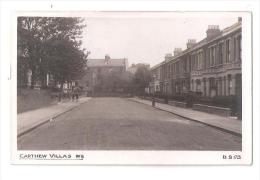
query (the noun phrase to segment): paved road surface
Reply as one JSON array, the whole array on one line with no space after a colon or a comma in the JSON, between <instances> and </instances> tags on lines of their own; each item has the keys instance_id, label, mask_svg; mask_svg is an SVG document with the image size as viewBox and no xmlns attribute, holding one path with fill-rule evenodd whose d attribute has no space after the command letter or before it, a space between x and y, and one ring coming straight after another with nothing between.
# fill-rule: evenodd
<instances>
[{"instance_id":1,"label":"paved road surface","mask_svg":"<svg viewBox=\"0 0 260 180\"><path fill-rule=\"evenodd\" d=\"M64 114L59 117L53 122L48 123L19 138L18 141L18 149L23 150L241 150L241 138L221 131L201 124L184 119L169 113L155 109L153 107L121 98L94 98L71 111Z\"/></svg>"}]
</instances>

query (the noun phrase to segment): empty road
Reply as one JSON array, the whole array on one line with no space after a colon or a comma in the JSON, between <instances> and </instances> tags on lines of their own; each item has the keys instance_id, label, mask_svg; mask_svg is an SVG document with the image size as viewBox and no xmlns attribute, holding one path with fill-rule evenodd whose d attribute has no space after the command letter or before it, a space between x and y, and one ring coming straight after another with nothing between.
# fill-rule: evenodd
<instances>
[{"instance_id":1,"label":"empty road","mask_svg":"<svg viewBox=\"0 0 260 180\"><path fill-rule=\"evenodd\" d=\"M199 123L190 121L167 112L156 109L150 106L131 101L123 98L110 98L94 98L76 108L75 109L60 116L53 121L45 124L18 138L18 149L21 150L241 150L241 138Z\"/></svg>"}]
</instances>

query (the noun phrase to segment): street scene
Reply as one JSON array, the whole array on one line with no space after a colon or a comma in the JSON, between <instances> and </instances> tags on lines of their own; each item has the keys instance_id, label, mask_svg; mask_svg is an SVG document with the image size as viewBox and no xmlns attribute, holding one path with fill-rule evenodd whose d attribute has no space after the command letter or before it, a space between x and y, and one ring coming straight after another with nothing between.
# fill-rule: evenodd
<instances>
[{"instance_id":1,"label":"street scene","mask_svg":"<svg viewBox=\"0 0 260 180\"><path fill-rule=\"evenodd\" d=\"M203 17L198 18L188 17L165 18L131 16L125 16L118 14L118 18L82 17L17 17L17 150L160 150L193 151L242 151L242 33L242 17L216 18Z\"/></svg>"}]
</instances>

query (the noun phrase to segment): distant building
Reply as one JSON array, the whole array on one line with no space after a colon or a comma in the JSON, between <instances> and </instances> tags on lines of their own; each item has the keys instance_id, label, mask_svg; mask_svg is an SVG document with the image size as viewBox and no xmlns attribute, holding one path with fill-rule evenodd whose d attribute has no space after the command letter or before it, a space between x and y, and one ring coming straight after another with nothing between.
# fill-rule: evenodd
<instances>
[{"instance_id":1,"label":"distant building","mask_svg":"<svg viewBox=\"0 0 260 180\"><path fill-rule=\"evenodd\" d=\"M104 59L88 59L87 63L87 67L85 76L79 81L80 85L86 88L88 92L93 93L95 87L100 87L105 79L109 74L113 74L118 76L122 73L125 72L128 66L128 62L127 58L114 59L109 57L107 54ZM109 79L107 80L106 78L106 83L108 83Z\"/></svg>"}]
</instances>

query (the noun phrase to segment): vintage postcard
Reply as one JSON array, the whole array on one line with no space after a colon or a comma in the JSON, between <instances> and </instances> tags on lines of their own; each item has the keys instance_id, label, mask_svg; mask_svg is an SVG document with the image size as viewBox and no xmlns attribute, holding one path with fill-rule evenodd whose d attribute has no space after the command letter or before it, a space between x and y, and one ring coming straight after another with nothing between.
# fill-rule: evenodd
<instances>
[{"instance_id":1,"label":"vintage postcard","mask_svg":"<svg viewBox=\"0 0 260 180\"><path fill-rule=\"evenodd\" d=\"M12 74L15 79L12 84L12 163L17 164L68 164L177 165L250 165L252 161L252 54L252 21L250 12L150 12L146 11L128 12L97 12L88 11L70 12L38 12L24 11L14 13L12 34L14 54L12 62Z\"/></svg>"}]
</instances>

